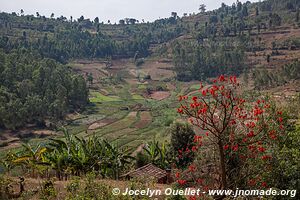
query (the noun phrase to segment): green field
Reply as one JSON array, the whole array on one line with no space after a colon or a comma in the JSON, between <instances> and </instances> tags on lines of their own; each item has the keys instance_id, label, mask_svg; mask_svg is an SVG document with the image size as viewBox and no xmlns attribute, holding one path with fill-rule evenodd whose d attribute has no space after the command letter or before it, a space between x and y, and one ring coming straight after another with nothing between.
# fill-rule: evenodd
<instances>
[{"instance_id":1,"label":"green field","mask_svg":"<svg viewBox=\"0 0 300 200\"><path fill-rule=\"evenodd\" d=\"M90 102L95 103L107 102L114 101L120 101L120 98L116 96L106 96L100 93L101 92L96 92L92 91L90 93L91 95Z\"/></svg>"}]
</instances>

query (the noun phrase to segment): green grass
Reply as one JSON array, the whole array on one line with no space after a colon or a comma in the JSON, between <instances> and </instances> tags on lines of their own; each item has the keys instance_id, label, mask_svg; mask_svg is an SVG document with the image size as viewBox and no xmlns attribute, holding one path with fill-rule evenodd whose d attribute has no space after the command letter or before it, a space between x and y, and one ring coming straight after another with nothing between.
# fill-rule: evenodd
<instances>
[{"instance_id":1,"label":"green grass","mask_svg":"<svg viewBox=\"0 0 300 200\"><path fill-rule=\"evenodd\" d=\"M90 102L95 103L107 102L116 101L121 101L121 99L119 97L115 96L106 96L98 92L91 92Z\"/></svg>"},{"instance_id":2,"label":"green grass","mask_svg":"<svg viewBox=\"0 0 300 200\"><path fill-rule=\"evenodd\" d=\"M147 87L147 85L145 84L139 84L138 87L138 89L146 89Z\"/></svg>"},{"instance_id":3,"label":"green grass","mask_svg":"<svg viewBox=\"0 0 300 200\"><path fill-rule=\"evenodd\" d=\"M118 131L120 131L129 127L130 127L131 124L135 122L136 118L137 117L129 116L127 115L126 117L109 125L102 127L104 128L97 129L96 134L96 135L100 135L103 136L110 133Z\"/></svg>"},{"instance_id":4,"label":"green grass","mask_svg":"<svg viewBox=\"0 0 300 200\"><path fill-rule=\"evenodd\" d=\"M199 90L200 88L200 84L193 84L195 85L191 85L190 88L192 90Z\"/></svg>"},{"instance_id":5,"label":"green grass","mask_svg":"<svg viewBox=\"0 0 300 200\"><path fill-rule=\"evenodd\" d=\"M143 100L144 98L144 97L138 94L133 94L132 97L133 100Z\"/></svg>"},{"instance_id":6,"label":"green grass","mask_svg":"<svg viewBox=\"0 0 300 200\"><path fill-rule=\"evenodd\" d=\"M134 128L127 128L122 130L121 130L108 134L105 135L105 138L109 141L115 142L119 140L121 138L127 137L136 131L136 129Z\"/></svg>"},{"instance_id":7,"label":"green grass","mask_svg":"<svg viewBox=\"0 0 300 200\"><path fill-rule=\"evenodd\" d=\"M105 118L105 115L98 113L94 113L96 114L92 114L86 115L86 116L79 119L73 121L72 124L76 125L85 124L89 124L91 123L102 119Z\"/></svg>"}]
</instances>

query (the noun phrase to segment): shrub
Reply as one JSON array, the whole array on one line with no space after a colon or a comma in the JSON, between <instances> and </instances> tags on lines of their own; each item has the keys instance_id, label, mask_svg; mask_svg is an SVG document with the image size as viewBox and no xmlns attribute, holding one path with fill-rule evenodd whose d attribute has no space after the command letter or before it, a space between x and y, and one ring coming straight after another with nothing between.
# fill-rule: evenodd
<instances>
[{"instance_id":1,"label":"shrub","mask_svg":"<svg viewBox=\"0 0 300 200\"><path fill-rule=\"evenodd\" d=\"M149 74L145 76L144 79L147 80L151 80L151 76Z\"/></svg>"},{"instance_id":2,"label":"shrub","mask_svg":"<svg viewBox=\"0 0 300 200\"><path fill-rule=\"evenodd\" d=\"M147 156L141 152L138 152L136 156L136 168L139 168L149 163L149 160Z\"/></svg>"},{"instance_id":3,"label":"shrub","mask_svg":"<svg viewBox=\"0 0 300 200\"><path fill-rule=\"evenodd\" d=\"M177 159L176 161L176 165L181 168L185 168L188 164L192 162L194 158L194 154L191 150L192 146L194 145L194 141L195 133L193 129L189 124L185 123L174 122L169 129L171 136L171 148L173 151L174 155Z\"/></svg>"},{"instance_id":4,"label":"shrub","mask_svg":"<svg viewBox=\"0 0 300 200\"><path fill-rule=\"evenodd\" d=\"M138 67L144 64L144 59L138 59L135 61L135 65Z\"/></svg>"}]
</instances>

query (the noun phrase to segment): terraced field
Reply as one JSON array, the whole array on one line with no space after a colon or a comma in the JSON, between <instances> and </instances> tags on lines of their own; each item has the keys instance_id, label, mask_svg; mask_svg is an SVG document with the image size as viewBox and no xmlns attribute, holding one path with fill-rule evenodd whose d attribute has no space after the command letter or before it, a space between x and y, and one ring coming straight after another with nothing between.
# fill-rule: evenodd
<instances>
[{"instance_id":1,"label":"terraced field","mask_svg":"<svg viewBox=\"0 0 300 200\"><path fill-rule=\"evenodd\" d=\"M102 73L100 78L102 81L95 81L91 87L90 94L90 102L92 103L85 117L72 121L67 127L75 134L81 137L88 137L94 135L104 138L121 146L126 146L133 149L148 141L155 139L164 140L168 139L167 128L178 117L176 111L178 95L182 92L182 87L189 89L191 84L176 83L173 78L173 72L167 69L173 67L168 63L159 63L158 61L148 60L137 70L130 60L113 61L113 65L108 69L106 74ZM82 74L89 73L93 73L106 67L96 62L94 66L92 63L88 62L86 69L84 64L75 64L75 70ZM145 80L136 78L137 72L144 75L149 74L152 79ZM114 77L122 76L121 80L114 80L108 74L114 74ZM162 82L166 77L171 78L170 81ZM190 91L186 89L184 92ZM78 126L78 131L75 130Z\"/></svg>"},{"instance_id":2,"label":"terraced field","mask_svg":"<svg viewBox=\"0 0 300 200\"><path fill-rule=\"evenodd\" d=\"M199 89L200 84L196 82L186 83L180 83L171 78L174 76L173 72L167 69L172 67L170 63L162 63L152 60L146 60L144 64L137 69L133 64L131 60L120 60L118 61L113 61L113 66L107 69L108 74L114 74L114 77L122 74L122 79L117 81L113 80L109 75L106 76L102 74L101 80L107 79L107 82L95 81L90 92L90 102L92 103L87 114L86 118L80 119L70 122L68 128L73 130L84 125L85 129L79 129L73 133L81 137L88 137L92 135L96 135L122 146L126 146L130 148L135 149L142 144L153 139L160 140L168 140L167 128L170 124L179 117L176 111L178 105L177 98L179 94L187 94L188 92L195 91ZM84 64L74 66L79 73L93 73L95 70L90 71L93 65L89 62L86 69ZM149 74L152 79L145 80L136 78L137 72L140 74ZM99 70L106 67L96 62L94 66ZM168 81L163 81L166 77L171 79Z\"/></svg>"},{"instance_id":3,"label":"terraced field","mask_svg":"<svg viewBox=\"0 0 300 200\"><path fill-rule=\"evenodd\" d=\"M89 61L81 60L72 62L70 65L76 72L82 74L85 78L89 74L93 76L93 81L90 85L90 91L89 96L90 104L84 112L80 113L73 113L66 116L66 124L63 125L68 129L70 133L82 137L88 137L96 135L121 146L127 147L133 151L139 146L154 139L162 141L168 139L167 129L171 123L179 117L176 111L178 104L177 100L178 96L193 91L197 90L197 83L193 82L189 83L179 83L173 78L174 74L168 69L172 67L170 63L163 63L153 60L146 60L144 65L140 66L138 70L131 60L118 60L112 61L112 65L108 69L104 61ZM31 138L24 138L10 137L10 133L6 134L7 138L2 140L9 144L6 148L19 148L24 141L31 143L44 140L45 137L63 137L60 132L52 131L50 135L44 134L40 130L36 129L26 128L25 132L31 133L35 136ZM136 77L136 71L144 75L149 75L152 77L146 80L141 77ZM167 76L169 80L164 80Z\"/></svg>"}]
</instances>

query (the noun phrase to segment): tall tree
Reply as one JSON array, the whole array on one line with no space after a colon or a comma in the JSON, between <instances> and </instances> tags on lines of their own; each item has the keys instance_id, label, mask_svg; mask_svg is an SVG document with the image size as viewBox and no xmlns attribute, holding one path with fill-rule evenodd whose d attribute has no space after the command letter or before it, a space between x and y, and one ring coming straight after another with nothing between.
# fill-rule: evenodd
<instances>
[{"instance_id":1,"label":"tall tree","mask_svg":"<svg viewBox=\"0 0 300 200\"><path fill-rule=\"evenodd\" d=\"M177 17L177 12L173 12L172 11L171 16L176 19Z\"/></svg>"},{"instance_id":2,"label":"tall tree","mask_svg":"<svg viewBox=\"0 0 300 200\"><path fill-rule=\"evenodd\" d=\"M99 18L97 16L94 20L94 23L97 24L99 23Z\"/></svg>"},{"instance_id":3,"label":"tall tree","mask_svg":"<svg viewBox=\"0 0 300 200\"><path fill-rule=\"evenodd\" d=\"M207 88L201 87L199 94L191 97L183 96L180 97L181 106L177 111L185 115L190 123L206 132L200 138L200 144L199 151L203 150L203 162L199 163L199 169L197 170L195 165L190 165L189 170L193 169L194 175L201 174L200 170L203 165L208 166L214 170L220 172L218 178L212 178L208 176L211 171L206 168L206 182L209 183L209 187L217 187L221 189L235 188L243 186L254 177L255 178L264 172L272 169L272 152L274 152L274 148L278 143L275 141L283 136L284 130L282 114L275 111L271 104L264 99L259 99L255 102L249 102L240 95L236 77L226 77L222 75L217 78L212 86ZM207 148L202 144L206 141ZM212 156L208 156L209 151Z\"/></svg>"},{"instance_id":4,"label":"tall tree","mask_svg":"<svg viewBox=\"0 0 300 200\"><path fill-rule=\"evenodd\" d=\"M201 4L199 8L199 9L201 13L205 13L206 9L206 5L205 4Z\"/></svg>"}]
</instances>

